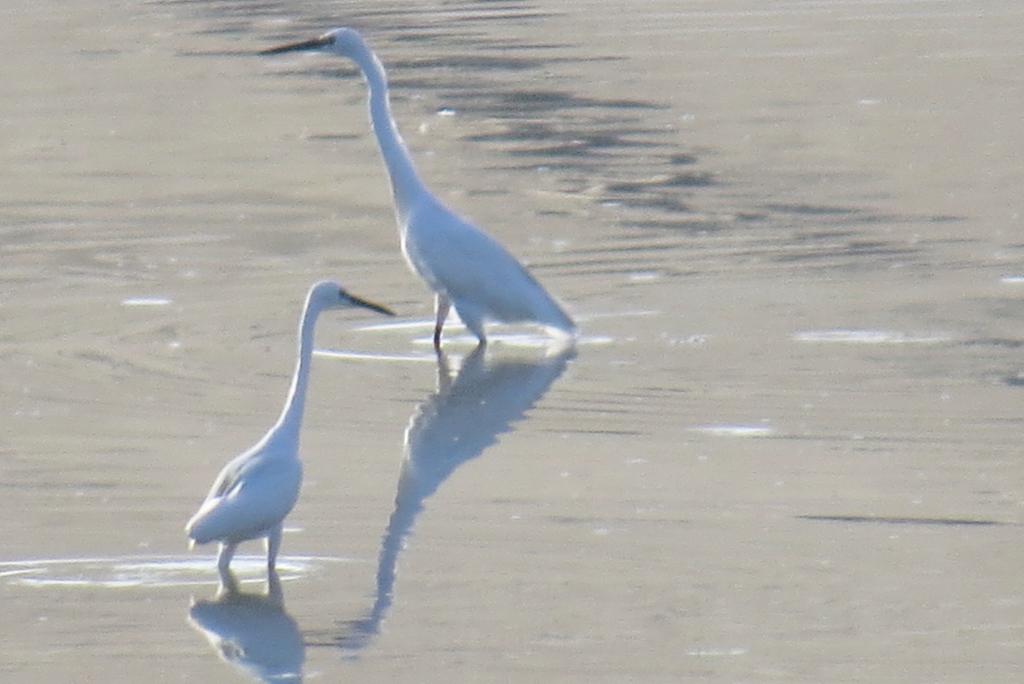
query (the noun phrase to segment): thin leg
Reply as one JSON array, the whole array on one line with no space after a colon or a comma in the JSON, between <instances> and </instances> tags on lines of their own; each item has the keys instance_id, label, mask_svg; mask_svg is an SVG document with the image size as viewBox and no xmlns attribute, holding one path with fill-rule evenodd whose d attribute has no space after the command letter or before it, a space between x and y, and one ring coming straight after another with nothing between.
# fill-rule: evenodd
<instances>
[{"instance_id":1,"label":"thin leg","mask_svg":"<svg viewBox=\"0 0 1024 684\"><path fill-rule=\"evenodd\" d=\"M230 573L229 567L232 559L237 547L237 543L225 543L221 542L219 546L218 565L218 570L222 578Z\"/></svg>"},{"instance_id":2,"label":"thin leg","mask_svg":"<svg viewBox=\"0 0 1024 684\"><path fill-rule=\"evenodd\" d=\"M452 380L450 366L448 359L444 351L439 348L435 348L438 367L437 368L437 385L438 393L447 393L450 388Z\"/></svg>"},{"instance_id":3,"label":"thin leg","mask_svg":"<svg viewBox=\"0 0 1024 684\"><path fill-rule=\"evenodd\" d=\"M484 325L482 318L469 312L464 316L460 309L459 314L467 328L478 340L478 347L484 347L488 344L485 332Z\"/></svg>"},{"instance_id":4,"label":"thin leg","mask_svg":"<svg viewBox=\"0 0 1024 684\"><path fill-rule=\"evenodd\" d=\"M276 572L276 560L281 543L283 523L280 523L272 528L266 539L267 561L268 574Z\"/></svg>"},{"instance_id":5,"label":"thin leg","mask_svg":"<svg viewBox=\"0 0 1024 684\"><path fill-rule=\"evenodd\" d=\"M433 341L435 350L440 350L442 328L450 309L451 304L449 298L438 292L435 296L435 327Z\"/></svg>"},{"instance_id":6,"label":"thin leg","mask_svg":"<svg viewBox=\"0 0 1024 684\"><path fill-rule=\"evenodd\" d=\"M229 595L238 593L238 583L236 578L230 569L229 569L219 571L220 579L220 585L218 589L217 596L218 598Z\"/></svg>"},{"instance_id":7,"label":"thin leg","mask_svg":"<svg viewBox=\"0 0 1024 684\"><path fill-rule=\"evenodd\" d=\"M283 595L280 580L276 570L268 572L267 585L267 595L277 606L283 606Z\"/></svg>"}]
</instances>

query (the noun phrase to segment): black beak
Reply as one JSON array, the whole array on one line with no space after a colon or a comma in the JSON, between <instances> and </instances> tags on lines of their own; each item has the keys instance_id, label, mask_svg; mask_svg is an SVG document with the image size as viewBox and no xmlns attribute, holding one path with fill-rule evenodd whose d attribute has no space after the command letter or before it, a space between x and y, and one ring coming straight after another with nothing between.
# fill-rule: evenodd
<instances>
[{"instance_id":1,"label":"black beak","mask_svg":"<svg viewBox=\"0 0 1024 684\"><path fill-rule=\"evenodd\" d=\"M260 55L274 55L296 51L300 51L317 50L332 43L333 39L328 36L322 36L315 39L291 43L263 50L258 53Z\"/></svg>"},{"instance_id":2,"label":"black beak","mask_svg":"<svg viewBox=\"0 0 1024 684\"><path fill-rule=\"evenodd\" d=\"M393 311L386 307L350 294L346 292L342 292L342 295L355 305L386 315L391 316L396 315Z\"/></svg>"}]
</instances>

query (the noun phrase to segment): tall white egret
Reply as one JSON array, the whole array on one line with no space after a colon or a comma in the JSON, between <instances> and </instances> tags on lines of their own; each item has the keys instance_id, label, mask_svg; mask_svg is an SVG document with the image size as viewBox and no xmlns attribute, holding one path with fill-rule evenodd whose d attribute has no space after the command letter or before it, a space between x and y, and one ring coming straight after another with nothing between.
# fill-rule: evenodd
<instances>
[{"instance_id":1,"label":"tall white egret","mask_svg":"<svg viewBox=\"0 0 1024 684\"><path fill-rule=\"evenodd\" d=\"M266 538L268 572L273 574L281 539L283 521L298 499L302 477L302 468L298 453L299 439L314 340L315 323L320 313L329 308L363 307L387 315L393 315L389 309L351 295L335 282L323 281L312 286L305 301L298 332L298 360L284 407L276 423L253 447L231 461L221 470L206 498L185 529L193 544L220 542L218 566L222 580L230 577L229 566L238 544L251 539Z\"/></svg>"},{"instance_id":2,"label":"tall white egret","mask_svg":"<svg viewBox=\"0 0 1024 684\"><path fill-rule=\"evenodd\" d=\"M385 69L359 33L349 28L336 28L315 39L285 45L262 51L264 55L313 50L333 53L351 60L359 67L368 86L371 124L389 175L403 253L411 269L426 281L435 294L435 313L434 346L439 349L442 329L450 307L454 306L463 322L482 344L486 343L485 322L530 322L558 331L564 336L574 337L576 329L573 321L518 260L491 236L458 215L427 189L418 174L391 113Z\"/></svg>"}]
</instances>

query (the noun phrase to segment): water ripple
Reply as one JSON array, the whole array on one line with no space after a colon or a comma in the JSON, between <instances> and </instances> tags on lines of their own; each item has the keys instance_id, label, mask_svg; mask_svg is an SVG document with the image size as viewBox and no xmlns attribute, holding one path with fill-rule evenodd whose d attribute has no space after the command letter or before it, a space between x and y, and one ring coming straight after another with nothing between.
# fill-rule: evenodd
<instances>
[{"instance_id":1,"label":"water ripple","mask_svg":"<svg viewBox=\"0 0 1024 684\"><path fill-rule=\"evenodd\" d=\"M189 556L154 555L150 556L128 556L16 560L0 562L0 576L7 584L34 587L110 588L165 587L206 585L216 581L216 559L212 556ZM323 565L351 561L346 558L318 556L289 556L279 558L277 566L282 581L293 580L319 572ZM232 565L242 582L259 582L264 580L265 559L262 555L238 556Z\"/></svg>"},{"instance_id":2,"label":"water ripple","mask_svg":"<svg viewBox=\"0 0 1024 684\"><path fill-rule=\"evenodd\" d=\"M802 331L793 334L793 339L799 342L812 343L878 344L938 344L953 341L953 336L944 333L922 334L911 334L895 331L864 329L834 329L832 330L822 330Z\"/></svg>"}]
</instances>

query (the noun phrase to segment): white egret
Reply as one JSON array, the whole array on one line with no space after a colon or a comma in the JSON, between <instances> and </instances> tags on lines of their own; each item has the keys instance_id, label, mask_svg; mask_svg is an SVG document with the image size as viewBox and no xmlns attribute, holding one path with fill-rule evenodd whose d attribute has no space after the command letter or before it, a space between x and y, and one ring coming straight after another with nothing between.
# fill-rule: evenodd
<instances>
[{"instance_id":1,"label":"white egret","mask_svg":"<svg viewBox=\"0 0 1024 684\"><path fill-rule=\"evenodd\" d=\"M576 329L573 321L518 260L491 236L458 215L427 189L418 174L391 113L385 69L359 33L349 28L336 28L315 39L285 45L262 51L266 55L312 50L328 52L350 59L359 67L368 86L371 124L389 175L403 253L410 268L426 281L435 294L435 312L434 347L440 349L441 331L450 307L454 306L463 322L482 344L486 344L484 325L486 321L535 323L574 338Z\"/></svg>"},{"instance_id":2,"label":"white egret","mask_svg":"<svg viewBox=\"0 0 1024 684\"><path fill-rule=\"evenodd\" d=\"M388 315L393 315L389 309L351 295L335 282L324 281L315 284L307 295L298 330L298 360L283 410L273 427L251 448L228 463L218 475L205 500L185 528L194 545L216 541L220 542L218 566L222 580L230 576L229 565L238 544L244 541L261 538L266 540L268 573L273 573L281 540L283 521L298 499L303 469L297 452L313 347L315 323L320 313L330 308L362 307Z\"/></svg>"}]
</instances>

